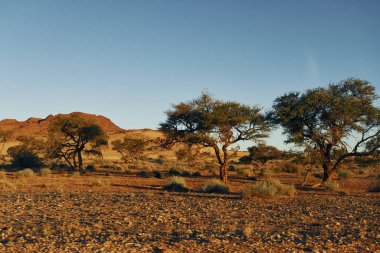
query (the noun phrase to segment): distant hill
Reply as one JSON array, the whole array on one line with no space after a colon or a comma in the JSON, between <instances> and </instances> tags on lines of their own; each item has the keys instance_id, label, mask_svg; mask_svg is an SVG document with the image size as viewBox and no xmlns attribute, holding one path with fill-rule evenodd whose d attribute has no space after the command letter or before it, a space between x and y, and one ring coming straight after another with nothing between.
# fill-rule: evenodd
<instances>
[{"instance_id":1,"label":"distant hill","mask_svg":"<svg viewBox=\"0 0 380 253\"><path fill-rule=\"evenodd\" d=\"M127 131L119 127L115 124L108 118L101 115L90 114L79 112L74 112L69 114L64 114L50 115L44 119L40 118L31 117L25 121L18 121L14 119L5 119L0 121L0 130L8 130L12 131L12 138L16 138L19 136L23 136L46 137L48 134L48 129L49 125L57 116L62 115L77 115L85 120L89 120L94 122L102 127L104 131L110 135L115 134L121 134Z\"/></svg>"}]
</instances>

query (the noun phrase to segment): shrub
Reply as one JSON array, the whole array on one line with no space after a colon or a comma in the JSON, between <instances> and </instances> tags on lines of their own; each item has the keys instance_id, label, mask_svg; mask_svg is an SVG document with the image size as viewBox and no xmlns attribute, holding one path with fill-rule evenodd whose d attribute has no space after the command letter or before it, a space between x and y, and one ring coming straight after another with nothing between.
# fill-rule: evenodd
<instances>
[{"instance_id":1,"label":"shrub","mask_svg":"<svg viewBox=\"0 0 380 253\"><path fill-rule=\"evenodd\" d=\"M181 171L177 169L173 168L171 168L170 170L169 168L168 174L171 176L180 176L181 175Z\"/></svg>"},{"instance_id":2,"label":"shrub","mask_svg":"<svg viewBox=\"0 0 380 253\"><path fill-rule=\"evenodd\" d=\"M181 174L182 177L187 177L191 176L191 173L190 172L185 170L185 172L184 170Z\"/></svg>"},{"instance_id":3,"label":"shrub","mask_svg":"<svg viewBox=\"0 0 380 253\"><path fill-rule=\"evenodd\" d=\"M250 198L255 196L265 198L272 198L280 196L294 196L296 192L294 185L286 185L281 183L277 180L271 179L273 180L259 182L250 185L244 189L243 193L243 197L246 198Z\"/></svg>"},{"instance_id":4,"label":"shrub","mask_svg":"<svg viewBox=\"0 0 380 253\"><path fill-rule=\"evenodd\" d=\"M274 169L275 172L279 172L296 173L300 173L302 170L303 169L301 165L296 164L290 161L280 161L282 162L277 162Z\"/></svg>"},{"instance_id":5,"label":"shrub","mask_svg":"<svg viewBox=\"0 0 380 253\"><path fill-rule=\"evenodd\" d=\"M201 190L206 193L228 193L229 191L229 187L223 182L219 180L215 179L214 179L207 182L201 186Z\"/></svg>"},{"instance_id":6,"label":"shrub","mask_svg":"<svg viewBox=\"0 0 380 253\"><path fill-rule=\"evenodd\" d=\"M336 171L337 176L338 180L342 180L346 179L350 176L350 172L347 172L349 171L339 169L339 170Z\"/></svg>"},{"instance_id":7,"label":"shrub","mask_svg":"<svg viewBox=\"0 0 380 253\"><path fill-rule=\"evenodd\" d=\"M186 185L185 179L181 177L175 176L174 176L170 178L168 183L167 184L164 188L165 190L170 191L185 192L189 191L189 190Z\"/></svg>"},{"instance_id":8,"label":"shrub","mask_svg":"<svg viewBox=\"0 0 380 253\"><path fill-rule=\"evenodd\" d=\"M22 146L17 146L9 149L8 153L9 153L12 159L11 163L13 167L24 168L40 168L42 164L41 160L36 153Z\"/></svg>"},{"instance_id":9,"label":"shrub","mask_svg":"<svg viewBox=\"0 0 380 253\"><path fill-rule=\"evenodd\" d=\"M16 172L16 176L19 177L33 177L34 175L34 173L32 169L28 168L28 169L21 170Z\"/></svg>"},{"instance_id":10,"label":"shrub","mask_svg":"<svg viewBox=\"0 0 380 253\"><path fill-rule=\"evenodd\" d=\"M325 182L324 184L324 188L325 186L326 190L331 191L335 191L339 190L340 186L337 182L330 180L332 181Z\"/></svg>"},{"instance_id":11,"label":"shrub","mask_svg":"<svg viewBox=\"0 0 380 253\"><path fill-rule=\"evenodd\" d=\"M323 179L323 173L313 173L313 176L318 179Z\"/></svg>"},{"instance_id":12,"label":"shrub","mask_svg":"<svg viewBox=\"0 0 380 253\"><path fill-rule=\"evenodd\" d=\"M42 176L47 176L51 174L51 170L48 168L43 168L39 170L39 174Z\"/></svg>"},{"instance_id":13,"label":"shrub","mask_svg":"<svg viewBox=\"0 0 380 253\"><path fill-rule=\"evenodd\" d=\"M191 174L193 175L191 176L196 177L201 177L202 176L200 171L197 171Z\"/></svg>"},{"instance_id":14,"label":"shrub","mask_svg":"<svg viewBox=\"0 0 380 253\"><path fill-rule=\"evenodd\" d=\"M371 184L370 191L371 192L380 192L380 180L377 180L372 186Z\"/></svg>"},{"instance_id":15,"label":"shrub","mask_svg":"<svg viewBox=\"0 0 380 253\"><path fill-rule=\"evenodd\" d=\"M139 171L138 173L137 171L137 176L145 178L149 178L154 176L153 173L146 171Z\"/></svg>"},{"instance_id":16,"label":"shrub","mask_svg":"<svg viewBox=\"0 0 380 253\"><path fill-rule=\"evenodd\" d=\"M92 172L96 171L96 167L93 165L87 165L85 169L87 171Z\"/></svg>"},{"instance_id":17,"label":"shrub","mask_svg":"<svg viewBox=\"0 0 380 253\"><path fill-rule=\"evenodd\" d=\"M156 170L152 172L154 177L160 179L162 179L163 178L162 173L160 171L156 171Z\"/></svg>"}]
</instances>

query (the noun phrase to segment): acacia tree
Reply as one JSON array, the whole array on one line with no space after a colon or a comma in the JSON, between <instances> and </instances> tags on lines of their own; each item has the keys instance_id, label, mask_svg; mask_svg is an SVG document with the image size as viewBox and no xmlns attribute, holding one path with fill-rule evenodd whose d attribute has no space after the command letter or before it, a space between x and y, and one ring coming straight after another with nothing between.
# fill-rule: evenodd
<instances>
[{"instance_id":1,"label":"acacia tree","mask_svg":"<svg viewBox=\"0 0 380 253\"><path fill-rule=\"evenodd\" d=\"M62 158L68 163L72 170L78 170L82 173L84 172L83 167L83 153L90 154L98 156L102 155L100 147L108 144L108 137L99 125L83 119L76 115L71 115L69 116L60 116L56 117L49 127L50 138L49 139L49 156L52 158Z\"/></svg>"},{"instance_id":2,"label":"acacia tree","mask_svg":"<svg viewBox=\"0 0 380 253\"><path fill-rule=\"evenodd\" d=\"M275 147L272 146L268 146L262 143L259 143L258 145L250 147L248 149L249 154L247 160L250 160L251 162L255 161L259 162L263 165L265 165L268 161L277 159L281 158L282 154L282 152Z\"/></svg>"},{"instance_id":3,"label":"acacia tree","mask_svg":"<svg viewBox=\"0 0 380 253\"><path fill-rule=\"evenodd\" d=\"M289 93L277 98L274 103L272 115L275 123L279 124L284 128L284 132L287 136L287 142L302 146L316 146L318 149L322 158L322 165L324 174L323 178L323 182L328 181L334 171L336 171L341 162L348 157L367 156L379 151L380 143L380 109L373 104L378 98L375 92L375 88L368 82L363 80L350 78L335 84L333 83L326 88L319 88L308 90L304 93L294 92Z\"/></svg>"},{"instance_id":4,"label":"acacia tree","mask_svg":"<svg viewBox=\"0 0 380 253\"><path fill-rule=\"evenodd\" d=\"M206 147L211 147L213 150L219 165L220 179L225 182L228 180L227 173L227 169L230 158L234 155L231 151L231 146L241 141L251 140L256 141L267 136L270 129L259 107L248 106L235 102L216 100L207 93L203 93L200 97L189 102L182 102L173 106L172 110L166 111L167 117L166 122L160 124L160 130L164 132L169 146L179 142L191 145L197 144ZM235 146L235 151L239 148Z\"/></svg>"},{"instance_id":5,"label":"acacia tree","mask_svg":"<svg viewBox=\"0 0 380 253\"><path fill-rule=\"evenodd\" d=\"M124 137L124 141L118 140L116 140L112 142L113 148L113 150L117 151L122 157L125 163L130 163L137 162L143 155L144 150L146 147L148 143L147 141L141 139Z\"/></svg>"}]
</instances>

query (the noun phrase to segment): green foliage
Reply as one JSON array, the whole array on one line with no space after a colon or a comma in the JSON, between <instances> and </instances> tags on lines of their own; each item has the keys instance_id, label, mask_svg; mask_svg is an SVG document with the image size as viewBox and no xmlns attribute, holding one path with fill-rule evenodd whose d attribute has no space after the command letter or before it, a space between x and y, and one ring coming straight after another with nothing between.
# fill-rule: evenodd
<instances>
[{"instance_id":1,"label":"green foliage","mask_svg":"<svg viewBox=\"0 0 380 253\"><path fill-rule=\"evenodd\" d=\"M243 158L243 161L248 161L248 160L256 162L260 162L262 164L266 164L268 161L273 160L280 159L282 156L282 152L275 147L271 146L268 146L262 143L261 143L256 146L250 147L248 149L249 153L248 158Z\"/></svg>"},{"instance_id":2,"label":"green foliage","mask_svg":"<svg viewBox=\"0 0 380 253\"><path fill-rule=\"evenodd\" d=\"M23 145L18 145L20 146L15 146L8 149L8 155L12 158L11 162L13 167L20 168L38 168L42 166L42 162L38 155L34 151L29 149L27 146Z\"/></svg>"},{"instance_id":3,"label":"green foliage","mask_svg":"<svg viewBox=\"0 0 380 253\"><path fill-rule=\"evenodd\" d=\"M223 182L219 180L217 180L213 179L215 180L210 180L201 186L201 190L206 193L220 193L224 194L229 193L229 187Z\"/></svg>"},{"instance_id":4,"label":"green foliage","mask_svg":"<svg viewBox=\"0 0 380 253\"><path fill-rule=\"evenodd\" d=\"M279 182L278 180L272 179L273 180L265 181L261 181L254 184L252 184L246 187L243 192L243 198L251 198L255 196L257 197L268 198L272 198L282 196L294 196L296 192L294 185L286 185Z\"/></svg>"},{"instance_id":5,"label":"green foliage","mask_svg":"<svg viewBox=\"0 0 380 253\"><path fill-rule=\"evenodd\" d=\"M144 140L141 139L124 137L124 141L116 140L112 142L113 150L117 151L122 157L125 163L130 164L135 163L144 156L143 155L143 154L146 147L148 143Z\"/></svg>"},{"instance_id":6,"label":"green foliage","mask_svg":"<svg viewBox=\"0 0 380 253\"><path fill-rule=\"evenodd\" d=\"M294 92L289 93L277 98L274 102L272 116L273 122L281 125L287 137L287 142L302 146L309 146L317 148L320 154L323 155L324 180L328 180L331 170L335 170L340 163L349 156L366 156L378 151L380 147L380 109L373 104L378 98L375 92L375 88L369 83L363 80L350 78L342 81L337 84L331 84L326 88L319 88L308 90L304 93ZM347 150L347 142L351 135L356 135L359 137L351 150Z\"/></svg>"},{"instance_id":7,"label":"green foliage","mask_svg":"<svg viewBox=\"0 0 380 253\"><path fill-rule=\"evenodd\" d=\"M71 115L67 116L57 116L49 126L49 142L48 157L53 158L65 159L65 160L73 170L78 170L84 173L83 166L83 154L98 156L102 156L100 148L108 144L108 137L100 126L90 121L86 121L77 115Z\"/></svg>"},{"instance_id":8,"label":"green foliage","mask_svg":"<svg viewBox=\"0 0 380 253\"><path fill-rule=\"evenodd\" d=\"M174 176L170 178L168 184L163 188L168 191L185 192L189 191L189 189L187 187L185 179L181 177L175 176Z\"/></svg>"},{"instance_id":9,"label":"green foliage","mask_svg":"<svg viewBox=\"0 0 380 253\"><path fill-rule=\"evenodd\" d=\"M212 147L220 167L220 178L227 181L227 166L229 159L228 147L241 141L248 140L257 140L266 137L269 130L268 125L259 107L253 107L234 102L216 100L207 93L203 93L200 97L189 102L182 102L173 106L172 110L167 111L167 120L160 124L160 130L163 131L166 137L168 146L172 145L179 142L186 143L189 145L201 145L207 147Z\"/></svg>"}]
</instances>

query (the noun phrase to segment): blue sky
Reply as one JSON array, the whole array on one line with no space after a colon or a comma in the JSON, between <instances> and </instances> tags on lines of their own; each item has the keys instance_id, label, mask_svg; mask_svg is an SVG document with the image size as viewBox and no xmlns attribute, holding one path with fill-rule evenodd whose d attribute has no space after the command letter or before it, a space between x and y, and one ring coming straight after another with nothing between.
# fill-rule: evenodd
<instances>
[{"instance_id":1,"label":"blue sky","mask_svg":"<svg viewBox=\"0 0 380 253\"><path fill-rule=\"evenodd\" d=\"M193 99L206 89L217 98L270 108L274 99L286 92L327 85L330 81L338 81L352 76L369 80L380 91L380 1L375 0L253 1L194 0L190 1L167 0L105 1L86 0L44 1L32 1L2 0L0 4L0 71L1 105L0 118L13 118L24 120L31 116L45 117L51 114L79 111L105 115L125 129L156 128L165 118L164 111L170 108L170 104ZM268 142L280 146L283 138L278 130Z\"/></svg>"}]
</instances>

